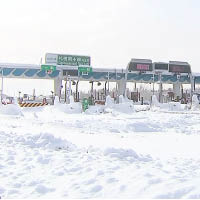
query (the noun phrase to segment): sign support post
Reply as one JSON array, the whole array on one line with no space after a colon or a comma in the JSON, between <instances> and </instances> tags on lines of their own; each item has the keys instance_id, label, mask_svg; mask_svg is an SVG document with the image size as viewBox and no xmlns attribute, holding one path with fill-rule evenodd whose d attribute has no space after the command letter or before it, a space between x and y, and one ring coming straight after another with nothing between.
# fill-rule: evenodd
<instances>
[{"instance_id":1,"label":"sign support post","mask_svg":"<svg viewBox=\"0 0 200 200\"><path fill-rule=\"evenodd\" d=\"M2 77L1 82L1 103L3 100L3 68L1 68L1 79Z\"/></svg>"}]
</instances>

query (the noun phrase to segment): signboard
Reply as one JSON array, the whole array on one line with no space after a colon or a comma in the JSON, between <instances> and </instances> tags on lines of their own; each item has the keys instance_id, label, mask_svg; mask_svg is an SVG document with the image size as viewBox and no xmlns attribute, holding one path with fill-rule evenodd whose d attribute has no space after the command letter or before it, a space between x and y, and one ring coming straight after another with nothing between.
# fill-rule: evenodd
<instances>
[{"instance_id":1,"label":"signboard","mask_svg":"<svg viewBox=\"0 0 200 200\"><path fill-rule=\"evenodd\" d=\"M191 73L191 68L188 62L174 61L169 61L169 72L178 73Z\"/></svg>"},{"instance_id":2,"label":"signboard","mask_svg":"<svg viewBox=\"0 0 200 200\"><path fill-rule=\"evenodd\" d=\"M45 56L45 63L48 64L57 64L57 54L47 53Z\"/></svg>"},{"instance_id":3,"label":"signboard","mask_svg":"<svg viewBox=\"0 0 200 200\"><path fill-rule=\"evenodd\" d=\"M163 70L168 71L168 63L155 63L154 65L154 69L157 70Z\"/></svg>"},{"instance_id":4,"label":"signboard","mask_svg":"<svg viewBox=\"0 0 200 200\"><path fill-rule=\"evenodd\" d=\"M46 71L56 71L56 66L54 65L41 65L41 70Z\"/></svg>"},{"instance_id":5,"label":"signboard","mask_svg":"<svg viewBox=\"0 0 200 200\"><path fill-rule=\"evenodd\" d=\"M141 70L148 71L150 69L150 65L146 64L136 64L136 68L137 70Z\"/></svg>"},{"instance_id":6,"label":"signboard","mask_svg":"<svg viewBox=\"0 0 200 200\"><path fill-rule=\"evenodd\" d=\"M191 73L191 70L189 65L169 65L169 72L180 73Z\"/></svg>"},{"instance_id":7,"label":"signboard","mask_svg":"<svg viewBox=\"0 0 200 200\"><path fill-rule=\"evenodd\" d=\"M45 57L45 63L50 64L63 65L74 66L85 65L90 66L91 62L91 60L89 56L70 55L56 54L47 53Z\"/></svg>"},{"instance_id":8,"label":"signboard","mask_svg":"<svg viewBox=\"0 0 200 200\"><path fill-rule=\"evenodd\" d=\"M70 76L74 77L78 76L78 70L73 70L69 69L65 70L64 68L63 72L63 76Z\"/></svg>"},{"instance_id":9,"label":"signboard","mask_svg":"<svg viewBox=\"0 0 200 200\"><path fill-rule=\"evenodd\" d=\"M128 71L152 71L152 63L138 63L130 62L129 65L128 69L130 70Z\"/></svg>"},{"instance_id":10,"label":"signboard","mask_svg":"<svg viewBox=\"0 0 200 200\"><path fill-rule=\"evenodd\" d=\"M92 72L92 67L88 66L87 67L85 66L79 66L78 69L79 72L88 73Z\"/></svg>"}]
</instances>

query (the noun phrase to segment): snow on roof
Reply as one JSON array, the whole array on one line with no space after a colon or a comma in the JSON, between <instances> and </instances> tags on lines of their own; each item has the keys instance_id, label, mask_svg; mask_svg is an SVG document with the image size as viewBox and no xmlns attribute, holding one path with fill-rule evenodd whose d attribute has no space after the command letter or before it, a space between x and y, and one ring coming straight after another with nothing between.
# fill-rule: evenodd
<instances>
[{"instance_id":1,"label":"snow on roof","mask_svg":"<svg viewBox=\"0 0 200 200\"><path fill-rule=\"evenodd\" d=\"M188 62L176 61L169 61L169 64L184 65L189 65L189 63Z\"/></svg>"},{"instance_id":2,"label":"snow on roof","mask_svg":"<svg viewBox=\"0 0 200 200\"><path fill-rule=\"evenodd\" d=\"M0 63L0 68L21 68L36 69L40 69L41 67L41 65L33 64L25 64L9 63ZM123 73L127 70L124 68L120 68L122 69L116 68L93 68L93 71L98 72L112 72ZM78 69L78 67L74 66L67 66L61 65L56 67L59 69ZM133 59L130 61L134 60L134 62L142 62L140 61L147 62L152 62L151 60L143 59ZM187 62L173 61L169 61L174 64L178 64L189 65ZM195 76L200 76L200 73L196 72L193 72L192 75ZM165 63L163 62L155 62L158 63Z\"/></svg>"},{"instance_id":3,"label":"snow on roof","mask_svg":"<svg viewBox=\"0 0 200 200\"><path fill-rule=\"evenodd\" d=\"M131 62L135 62L138 63L136 62L143 63L152 63L152 60L150 59L139 59L133 58L132 57Z\"/></svg>"},{"instance_id":4,"label":"snow on roof","mask_svg":"<svg viewBox=\"0 0 200 200\"><path fill-rule=\"evenodd\" d=\"M155 64L168 64L168 62L152 62Z\"/></svg>"},{"instance_id":5,"label":"snow on roof","mask_svg":"<svg viewBox=\"0 0 200 200\"><path fill-rule=\"evenodd\" d=\"M8 63L0 63L0 68L21 68L36 69L40 69L41 67L41 65L31 64L24 64ZM93 68L93 71L100 72L125 72L126 69L124 68L119 69L121 68ZM59 69L68 70L66 69L73 70L78 70L78 66L73 66L61 65L57 65L56 68Z\"/></svg>"},{"instance_id":6,"label":"snow on roof","mask_svg":"<svg viewBox=\"0 0 200 200\"><path fill-rule=\"evenodd\" d=\"M23 64L9 63L0 63L0 68L23 68L38 69L39 68L40 70L41 66L40 65L32 64Z\"/></svg>"},{"instance_id":7,"label":"snow on roof","mask_svg":"<svg viewBox=\"0 0 200 200\"><path fill-rule=\"evenodd\" d=\"M192 75L195 76L200 76L200 73L197 72L193 72Z\"/></svg>"}]
</instances>

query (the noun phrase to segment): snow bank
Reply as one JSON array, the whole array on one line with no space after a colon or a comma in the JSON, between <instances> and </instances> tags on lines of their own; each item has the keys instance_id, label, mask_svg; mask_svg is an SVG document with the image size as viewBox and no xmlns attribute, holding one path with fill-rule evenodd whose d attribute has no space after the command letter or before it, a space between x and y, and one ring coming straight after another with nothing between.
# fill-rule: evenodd
<instances>
[{"instance_id":1,"label":"snow bank","mask_svg":"<svg viewBox=\"0 0 200 200\"><path fill-rule=\"evenodd\" d=\"M151 110L154 111L184 111L186 108L186 106L181 104L180 102L175 102L163 103L159 103L156 96L154 95L153 94L152 99Z\"/></svg>"},{"instance_id":2,"label":"snow bank","mask_svg":"<svg viewBox=\"0 0 200 200\"><path fill-rule=\"evenodd\" d=\"M114 101L115 100L108 95L106 98L105 106L103 105L99 105L91 106L84 112L87 114L93 114L110 113L114 113L112 114L121 113L125 113L130 114L134 112L135 112L133 102L127 98L125 98L121 95L120 97L119 95L119 104L115 104Z\"/></svg>"},{"instance_id":3,"label":"snow bank","mask_svg":"<svg viewBox=\"0 0 200 200\"><path fill-rule=\"evenodd\" d=\"M88 107L90 108L86 109L85 114L100 114L104 113L104 105L96 105L94 106L90 106Z\"/></svg>"},{"instance_id":4,"label":"snow bank","mask_svg":"<svg viewBox=\"0 0 200 200\"><path fill-rule=\"evenodd\" d=\"M137 112L143 111L147 111L150 110L150 105L134 105L134 110Z\"/></svg>"},{"instance_id":5,"label":"snow bank","mask_svg":"<svg viewBox=\"0 0 200 200\"><path fill-rule=\"evenodd\" d=\"M73 150L77 147L75 145L66 140L59 138L57 138L53 135L49 133L41 133L39 134L26 136L24 137L21 136L16 139L17 141L22 143L25 145L27 145L32 148L39 148L56 149L54 150L58 149Z\"/></svg>"},{"instance_id":6,"label":"snow bank","mask_svg":"<svg viewBox=\"0 0 200 200\"><path fill-rule=\"evenodd\" d=\"M69 97L70 101L70 104L76 103L74 101L74 97L72 96Z\"/></svg>"},{"instance_id":7,"label":"snow bank","mask_svg":"<svg viewBox=\"0 0 200 200\"><path fill-rule=\"evenodd\" d=\"M112 96L108 95L106 98L105 106L108 107L112 108L114 105L114 99L110 97Z\"/></svg>"},{"instance_id":8,"label":"snow bank","mask_svg":"<svg viewBox=\"0 0 200 200\"><path fill-rule=\"evenodd\" d=\"M124 98L121 94L119 97L119 104L114 104L114 100L109 96L106 97L106 100L104 112L107 113L113 113L117 112L122 113L130 114L134 112L135 112L133 102L127 98Z\"/></svg>"},{"instance_id":9,"label":"snow bank","mask_svg":"<svg viewBox=\"0 0 200 200\"><path fill-rule=\"evenodd\" d=\"M161 106L162 108L164 104L159 103L158 99L157 99L156 95L153 95L152 97L151 110L153 111L157 111L161 109Z\"/></svg>"},{"instance_id":10,"label":"snow bank","mask_svg":"<svg viewBox=\"0 0 200 200\"><path fill-rule=\"evenodd\" d=\"M21 108L20 107L17 103L13 103L15 104L8 104L6 105L0 104L0 114L9 115L23 115L22 112Z\"/></svg>"},{"instance_id":11,"label":"snow bank","mask_svg":"<svg viewBox=\"0 0 200 200\"><path fill-rule=\"evenodd\" d=\"M46 106L44 110L44 111L48 111L52 112L57 111L55 112L59 111L60 112L69 114L80 113L82 112L82 106L80 102L74 102L74 100L72 96L70 96L70 103L68 104L63 104L59 102L59 98L57 97L55 97L54 104L54 106Z\"/></svg>"},{"instance_id":12,"label":"snow bank","mask_svg":"<svg viewBox=\"0 0 200 200\"><path fill-rule=\"evenodd\" d=\"M134 150L130 149L114 148L106 148L104 152L104 156L108 156L116 158L122 160L128 160L133 162L136 161L142 161L146 162L147 161L151 161L152 159L150 155L145 156L137 154Z\"/></svg>"},{"instance_id":13,"label":"snow bank","mask_svg":"<svg viewBox=\"0 0 200 200\"><path fill-rule=\"evenodd\" d=\"M57 96L55 96L54 102L54 106L60 105L59 97Z\"/></svg>"},{"instance_id":14,"label":"snow bank","mask_svg":"<svg viewBox=\"0 0 200 200\"><path fill-rule=\"evenodd\" d=\"M67 104L66 112L69 113L67 112L74 113L81 113L82 111L82 104L79 102L74 102L74 97L72 96L70 96L70 104Z\"/></svg>"},{"instance_id":15,"label":"snow bank","mask_svg":"<svg viewBox=\"0 0 200 200\"><path fill-rule=\"evenodd\" d=\"M128 198L132 199L139 198L199 198L200 190L199 155L200 151L199 144L200 137L199 130L199 126L200 114L195 115L190 113L182 114L143 112L132 115L119 115L117 118L110 115L105 115L89 116L80 114L70 115L60 113L50 113L41 111L37 113L39 118L22 118L9 116L1 117L0 124L1 128L0 137L0 178L1 182L0 187L0 195L2 199L31 198L102 198ZM43 121L40 117L40 113L48 117ZM41 133L41 129L50 130L46 133ZM54 112L56 105L47 107L53 108ZM52 118L55 116L59 115L59 118ZM165 104L169 110L169 104ZM68 149L64 150L56 151L60 149ZM61 119L65 115L66 118Z\"/></svg>"},{"instance_id":16,"label":"snow bank","mask_svg":"<svg viewBox=\"0 0 200 200\"><path fill-rule=\"evenodd\" d=\"M183 111L184 109L181 105L181 103L179 102L170 102L168 103L169 107L169 111Z\"/></svg>"},{"instance_id":17,"label":"snow bank","mask_svg":"<svg viewBox=\"0 0 200 200\"><path fill-rule=\"evenodd\" d=\"M199 100L198 99L197 95L193 95L192 98L192 103L191 110L195 111L196 110L200 110Z\"/></svg>"},{"instance_id":18,"label":"snow bank","mask_svg":"<svg viewBox=\"0 0 200 200\"><path fill-rule=\"evenodd\" d=\"M153 94L152 99L152 106L156 107L160 107L160 104L155 94L154 96Z\"/></svg>"}]
</instances>

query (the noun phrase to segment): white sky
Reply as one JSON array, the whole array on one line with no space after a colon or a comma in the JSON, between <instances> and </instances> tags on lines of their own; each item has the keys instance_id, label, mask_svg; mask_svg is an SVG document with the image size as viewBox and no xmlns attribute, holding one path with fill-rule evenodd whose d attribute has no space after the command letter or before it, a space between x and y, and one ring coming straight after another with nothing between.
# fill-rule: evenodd
<instances>
[{"instance_id":1,"label":"white sky","mask_svg":"<svg viewBox=\"0 0 200 200\"><path fill-rule=\"evenodd\" d=\"M46 52L72 54L90 55L92 60L92 67L102 67L125 68L131 58L148 58L154 61L167 61L171 60L188 61L192 66L193 71L200 72L199 66L200 38L200 0L96 0L0 0L0 62L23 63L38 64Z\"/></svg>"}]
</instances>

